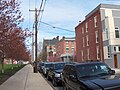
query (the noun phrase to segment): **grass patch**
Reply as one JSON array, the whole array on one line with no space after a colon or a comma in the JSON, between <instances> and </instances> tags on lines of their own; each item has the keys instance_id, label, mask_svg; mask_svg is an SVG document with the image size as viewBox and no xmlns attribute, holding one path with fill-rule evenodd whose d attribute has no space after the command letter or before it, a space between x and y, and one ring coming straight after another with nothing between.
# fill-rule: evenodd
<instances>
[{"instance_id":1,"label":"grass patch","mask_svg":"<svg viewBox=\"0 0 120 90\"><path fill-rule=\"evenodd\" d=\"M4 82L10 77L16 73L18 71L26 65L22 65L18 66L17 64L13 64L13 70L12 68L12 64L4 64L4 73L2 73L2 65L0 63L0 85Z\"/></svg>"}]
</instances>

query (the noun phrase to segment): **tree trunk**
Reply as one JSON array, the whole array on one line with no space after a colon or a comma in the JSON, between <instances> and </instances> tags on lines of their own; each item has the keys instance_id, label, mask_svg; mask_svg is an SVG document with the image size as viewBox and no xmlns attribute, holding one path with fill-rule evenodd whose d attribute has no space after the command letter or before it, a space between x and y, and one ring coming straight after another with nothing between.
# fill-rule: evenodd
<instances>
[{"instance_id":1,"label":"tree trunk","mask_svg":"<svg viewBox=\"0 0 120 90\"><path fill-rule=\"evenodd\" d=\"M4 58L2 58L2 73L4 73Z\"/></svg>"},{"instance_id":2,"label":"tree trunk","mask_svg":"<svg viewBox=\"0 0 120 90\"><path fill-rule=\"evenodd\" d=\"M12 60L12 70L13 68L13 58Z\"/></svg>"}]
</instances>

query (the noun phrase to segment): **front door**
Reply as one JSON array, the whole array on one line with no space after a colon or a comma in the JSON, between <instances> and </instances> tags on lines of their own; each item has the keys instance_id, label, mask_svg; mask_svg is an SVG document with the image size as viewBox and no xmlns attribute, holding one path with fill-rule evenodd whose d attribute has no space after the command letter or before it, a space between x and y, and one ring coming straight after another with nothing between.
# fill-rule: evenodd
<instances>
[{"instance_id":1,"label":"front door","mask_svg":"<svg viewBox=\"0 0 120 90\"><path fill-rule=\"evenodd\" d=\"M114 54L114 67L117 68L118 68L118 63L117 58L117 54Z\"/></svg>"}]
</instances>

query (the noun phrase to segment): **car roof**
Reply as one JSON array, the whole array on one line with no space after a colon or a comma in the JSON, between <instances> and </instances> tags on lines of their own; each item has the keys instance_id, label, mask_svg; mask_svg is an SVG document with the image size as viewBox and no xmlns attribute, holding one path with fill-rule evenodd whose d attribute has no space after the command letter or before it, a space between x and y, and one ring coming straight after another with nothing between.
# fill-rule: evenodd
<instances>
[{"instance_id":1,"label":"car roof","mask_svg":"<svg viewBox=\"0 0 120 90\"><path fill-rule=\"evenodd\" d=\"M66 62L53 62L53 64L65 63Z\"/></svg>"},{"instance_id":2,"label":"car roof","mask_svg":"<svg viewBox=\"0 0 120 90\"><path fill-rule=\"evenodd\" d=\"M54 62L46 62L43 64L52 64Z\"/></svg>"},{"instance_id":3,"label":"car roof","mask_svg":"<svg viewBox=\"0 0 120 90\"><path fill-rule=\"evenodd\" d=\"M106 64L102 62L82 62L80 63L71 63L66 65L70 65L75 66L83 65L87 65L98 64Z\"/></svg>"}]
</instances>

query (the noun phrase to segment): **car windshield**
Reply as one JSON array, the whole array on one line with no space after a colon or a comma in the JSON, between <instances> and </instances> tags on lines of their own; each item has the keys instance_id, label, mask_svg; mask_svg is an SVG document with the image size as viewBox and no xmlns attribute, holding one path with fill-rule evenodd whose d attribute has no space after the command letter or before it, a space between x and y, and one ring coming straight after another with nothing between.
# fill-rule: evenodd
<instances>
[{"instance_id":1,"label":"car windshield","mask_svg":"<svg viewBox=\"0 0 120 90\"><path fill-rule=\"evenodd\" d=\"M63 68L65 64L66 63L56 63L58 64L54 64L54 68L55 70L62 69L63 69Z\"/></svg>"},{"instance_id":2,"label":"car windshield","mask_svg":"<svg viewBox=\"0 0 120 90\"><path fill-rule=\"evenodd\" d=\"M78 76L81 77L86 77L97 76L108 75L110 70L112 70L105 64L88 64L84 65L80 65L77 67L78 71Z\"/></svg>"}]
</instances>

